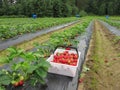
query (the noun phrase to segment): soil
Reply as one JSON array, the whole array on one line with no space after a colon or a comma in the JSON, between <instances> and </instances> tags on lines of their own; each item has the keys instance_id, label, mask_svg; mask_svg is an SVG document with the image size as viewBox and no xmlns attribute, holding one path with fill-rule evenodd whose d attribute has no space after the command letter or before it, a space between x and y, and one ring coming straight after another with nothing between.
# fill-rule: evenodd
<instances>
[{"instance_id":1,"label":"soil","mask_svg":"<svg viewBox=\"0 0 120 90\"><path fill-rule=\"evenodd\" d=\"M120 39L117 43L115 42L114 41L116 37L114 34L113 34L105 27L98 21L95 21L94 26L94 28L92 38L90 42L90 44L86 58L84 65L85 66L86 66L91 69L90 70L86 72L84 72L85 76L83 77L81 77L85 80L79 84L79 86L78 90L120 90L120 69L119 71L120 65Z\"/></svg>"}]
</instances>

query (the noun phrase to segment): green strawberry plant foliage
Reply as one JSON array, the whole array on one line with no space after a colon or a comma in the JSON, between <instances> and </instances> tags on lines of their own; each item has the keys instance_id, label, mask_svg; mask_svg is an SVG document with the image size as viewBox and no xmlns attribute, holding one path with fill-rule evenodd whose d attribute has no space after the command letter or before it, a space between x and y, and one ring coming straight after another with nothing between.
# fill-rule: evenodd
<instances>
[{"instance_id":1,"label":"green strawberry plant foliage","mask_svg":"<svg viewBox=\"0 0 120 90\"><path fill-rule=\"evenodd\" d=\"M37 85L35 84L38 83L45 84L45 79L47 75L48 67L49 69L50 65L45 59L40 57L39 53L35 52L25 52L25 51L21 49L17 49L12 47L13 48L8 48L8 49L10 52L8 56L8 60L7 60L10 66L10 68L9 66L10 70L1 70L0 73L0 83L1 87L3 85L7 85L11 84L15 86L18 86L18 84L15 84L19 82L20 83L22 79L22 83L26 81L27 80L29 80L33 85Z\"/></svg>"},{"instance_id":2,"label":"green strawberry plant foliage","mask_svg":"<svg viewBox=\"0 0 120 90\"><path fill-rule=\"evenodd\" d=\"M117 27L119 30L120 26L120 23L119 22L115 22L118 20L113 21L115 20L109 19L105 19L107 18L100 17L99 19L103 20L104 21L113 26ZM119 19L119 18L118 17L118 19Z\"/></svg>"},{"instance_id":3,"label":"green strawberry plant foliage","mask_svg":"<svg viewBox=\"0 0 120 90\"><path fill-rule=\"evenodd\" d=\"M14 37L18 35L21 35L27 33L35 32L42 29L50 27L61 24L74 21L77 19L74 17L69 18L71 17L68 18L38 18L35 20L28 18L16 18L12 19L14 18L0 19L3 21L1 22L0 23L0 39L5 40L3 39L8 39Z\"/></svg>"},{"instance_id":4,"label":"green strawberry plant foliage","mask_svg":"<svg viewBox=\"0 0 120 90\"><path fill-rule=\"evenodd\" d=\"M78 41L73 38L78 37L76 36L80 35L85 32L85 29L88 25L91 20L92 19L89 19L85 21L81 24L78 24L73 27L69 29L64 30L66 31L60 32L59 33L57 32L54 33L50 36L49 41L46 42L40 45L37 43L35 43L35 48L38 50L36 51L42 55L41 57L49 56L51 53L52 52L53 52L56 46L71 46L71 45L76 47L78 43Z\"/></svg>"},{"instance_id":5,"label":"green strawberry plant foliage","mask_svg":"<svg viewBox=\"0 0 120 90\"><path fill-rule=\"evenodd\" d=\"M15 59L17 57L22 55L24 50L22 49L18 49L14 47L10 47L12 48L7 48L7 50L11 53L9 53L7 61L8 61L8 64L11 60L12 62L14 58Z\"/></svg>"},{"instance_id":6,"label":"green strawberry plant foliage","mask_svg":"<svg viewBox=\"0 0 120 90\"><path fill-rule=\"evenodd\" d=\"M50 44L46 43L41 44L35 43L34 45L36 48L37 50L35 51L41 55L41 57L49 57L51 53L51 51L52 51L54 47L49 45Z\"/></svg>"}]
</instances>

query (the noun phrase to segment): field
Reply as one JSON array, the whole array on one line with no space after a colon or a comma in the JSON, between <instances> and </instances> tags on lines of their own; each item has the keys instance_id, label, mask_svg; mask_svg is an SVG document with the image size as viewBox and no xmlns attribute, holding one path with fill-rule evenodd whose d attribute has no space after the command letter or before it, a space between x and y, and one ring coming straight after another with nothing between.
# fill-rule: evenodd
<instances>
[{"instance_id":1,"label":"field","mask_svg":"<svg viewBox=\"0 0 120 90\"><path fill-rule=\"evenodd\" d=\"M45 84L45 79L47 76L48 69L51 65L46 60L53 52L57 46L61 46L74 47L78 48L79 51L83 53L81 57L85 57L83 61L81 60L82 64L81 62L79 69L83 65L82 71L81 72L78 68L78 71L80 75L77 76L77 81L76 79L77 85L79 80L79 85L78 90L119 90L120 86L120 69L119 71L120 65L119 67L120 61L120 17L118 16L114 17L110 16L108 19L102 16L101 17L95 16L85 16L87 17L82 17L78 18L74 17L68 18L35 18L37 19L29 18L0 18L0 50L1 48L0 55L0 90L5 90L5 88L8 90L8 86L13 85L15 88L21 84L21 86L25 83L29 81L30 82L34 85L38 85L36 83ZM70 62L66 64L72 65L69 60ZM29 39L27 41L27 38L31 38ZM82 44L80 42L83 40ZM58 62L56 63L60 63L62 62ZM88 51L85 53L83 52ZM75 23L70 23L73 22ZM71 24L66 24L69 23ZM17 42L20 41L19 43Z\"/></svg>"}]
</instances>

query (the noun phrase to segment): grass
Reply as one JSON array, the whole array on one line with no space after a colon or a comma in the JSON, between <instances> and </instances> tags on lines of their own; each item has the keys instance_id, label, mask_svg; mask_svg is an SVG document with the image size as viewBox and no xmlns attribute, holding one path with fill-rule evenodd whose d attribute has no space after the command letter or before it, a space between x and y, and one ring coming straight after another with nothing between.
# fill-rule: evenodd
<instances>
[{"instance_id":1,"label":"grass","mask_svg":"<svg viewBox=\"0 0 120 90\"><path fill-rule=\"evenodd\" d=\"M100 46L102 42L101 42L100 37L102 36L99 34L98 30L95 30L94 34L93 34L93 39L95 39L93 40L93 44L94 44L94 50L93 50L92 57L91 57L94 60L94 64L92 69L93 71L97 72L100 67L100 66L104 62L102 61L103 60L103 56L101 56L101 54L103 52L102 50L103 50ZM102 59L102 60L101 60Z\"/></svg>"},{"instance_id":2,"label":"grass","mask_svg":"<svg viewBox=\"0 0 120 90\"><path fill-rule=\"evenodd\" d=\"M114 41L113 39L114 43L115 44L120 44L120 36L118 36L114 37ZM120 57L120 53L118 53L118 57ZM117 47L119 47L118 45Z\"/></svg>"},{"instance_id":3,"label":"grass","mask_svg":"<svg viewBox=\"0 0 120 90\"><path fill-rule=\"evenodd\" d=\"M120 36L116 36L114 39L114 43L116 43L120 41Z\"/></svg>"},{"instance_id":4,"label":"grass","mask_svg":"<svg viewBox=\"0 0 120 90\"><path fill-rule=\"evenodd\" d=\"M98 82L96 78L93 77L92 79L90 88L92 88L92 90L97 90L96 85L97 81Z\"/></svg>"}]
</instances>

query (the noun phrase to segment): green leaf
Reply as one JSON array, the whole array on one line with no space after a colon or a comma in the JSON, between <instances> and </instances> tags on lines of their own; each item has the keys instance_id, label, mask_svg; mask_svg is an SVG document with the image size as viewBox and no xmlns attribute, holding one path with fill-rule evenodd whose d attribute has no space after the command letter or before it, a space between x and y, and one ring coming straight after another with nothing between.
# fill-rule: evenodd
<instances>
[{"instance_id":1,"label":"green leaf","mask_svg":"<svg viewBox=\"0 0 120 90\"><path fill-rule=\"evenodd\" d=\"M9 58L7 57L1 57L0 60L1 65L3 63L9 63Z\"/></svg>"},{"instance_id":2,"label":"green leaf","mask_svg":"<svg viewBox=\"0 0 120 90\"><path fill-rule=\"evenodd\" d=\"M25 62L25 61L21 64L21 68L26 71L28 70L26 69L29 69L31 67L30 62Z\"/></svg>"},{"instance_id":3,"label":"green leaf","mask_svg":"<svg viewBox=\"0 0 120 90\"><path fill-rule=\"evenodd\" d=\"M0 85L0 90L5 90L5 87L4 87Z\"/></svg>"},{"instance_id":4,"label":"green leaf","mask_svg":"<svg viewBox=\"0 0 120 90\"><path fill-rule=\"evenodd\" d=\"M34 60L35 58L34 54L32 53L34 52L28 52L24 54L26 55L25 56L24 59L27 60Z\"/></svg>"},{"instance_id":5,"label":"green leaf","mask_svg":"<svg viewBox=\"0 0 120 90\"><path fill-rule=\"evenodd\" d=\"M21 54L25 51L23 49L19 49L18 52L18 54Z\"/></svg>"},{"instance_id":6,"label":"green leaf","mask_svg":"<svg viewBox=\"0 0 120 90\"><path fill-rule=\"evenodd\" d=\"M50 67L50 63L44 60L40 60L40 65L39 63L40 67Z\"/></svg>"},{"instance_id":7,"label":"green leaf","mask_svg":"<svg viewBox=\"0 0 120 90\"><path fill-rule=\"evenodd\" d=\"M38 53L34 53L34 54L36 57L40 57L42 56Z\"/></svg>"},{"instance_id":8,"label":"green leaf","mask_svg":"<svg viewBox=\"0 0 120 90\"><path fill-rule=\"evenodd\" d=\"M13 47L9 48L6 49L10 52L16 53L16 49Z\"/></svg>"},{"instance_id":9,"label":"green leaf","mask_svg":"<svg viewBox=\"0 0 120 90\"><path fill-rule=\"evenodd\" d=\"M48 67L39 67L42 69L47 72L48 71Z\"/></svg>"},{"instance_id":10,"label":"green leaf","mask_svg":"<svg viewBox=\"0 0 120 90\"><path fill-rule=\"evenodd\" d=\"M35 79L39 80L36 82L40 82L41 84L45 84L45 79L37 75L34 75L37 77Z\"/></svg>"},{"instance_id":11,"label":"green leaf","mask_svg":"<svg viewBox=\"0 0 120 90\"><path fill-rule=\"evenodd\" d=\"M91 69L85 66L83 68L83 72L86 72L90 70Z\"/></svg>"},{"instance_id":12,"label":"green leaf","mask_svg":"<svg viewBox=\"0 0 120 90\"><path fill-rule=\"evenodd\" d=\"M41 68L40 69L35 71L38 76L42 78L45 78L47 76L47 72L45 71Z\"/></svg>"},{"instance_id":13,"label":"green leaf","mask_svg":"<svg viewBox=\"0 0 120 90\"><path fill-rule=\"evenodd\" d=\"M14 70L15 68L15 71L21 67L21 66L20 62L19 64L16 64Z\"/></svg>"},{"instance_id":14,"label":"green leaf","mask_svg":"<svg viewBox=\"0 0 120 90\"><path fill-rule=\"evenodd\" d=\"M42 84L45 84L45 80L41 78L39 78L39 82Z\"/></svg>"},{"instance_id":15,"label":"green leaf","mask_svg":"<svg viewBox=\"0 0 120 90\"><path fill-rule=\"evenodd\" d=\"M36 47L40 45L40 44L36 42L32 44L35 46Z\"/></svg>"},{"instance_id":16,"label":"green leaf","mask_svg":"<svg viewBox=\"0 0 120 90\"><path fill-rule=\"evenodd\" d=\"M27 73L31 73L30 74L35 70L36 70L37 67L35 66L30 66L30 67L27 71Z\"/></svg>"},{"instance_id":17,"label":"green leaf","mask_svg":"<svg viewBox=\"0 0 120 90\"><path fill-rule=\"evenodd\" d=\"M30 81L30 85L31 83L34 87L35 86L38 80L35 79L37 78L31 78Z\"/></svg>"},{"instance_id":18,"label":"green leaf","mask_svg":"<svg viewBox=\"0 0 120 90\"><path fill-rule=\"evenodd\" d=\"M5 85L9 85L11 82L11 78L7 75L4 75L0 76L0 84Z\"/></svg>"},{"instance_id":19,"label":"green leaf","mask_svg":"<svg viewBox=\"0 0 120 90\"><path fill-rule=\"evenodd\" d=\"M3 75L5 73L2 71L0 71L0 75Z\"/></svg>"}]
</instances>

